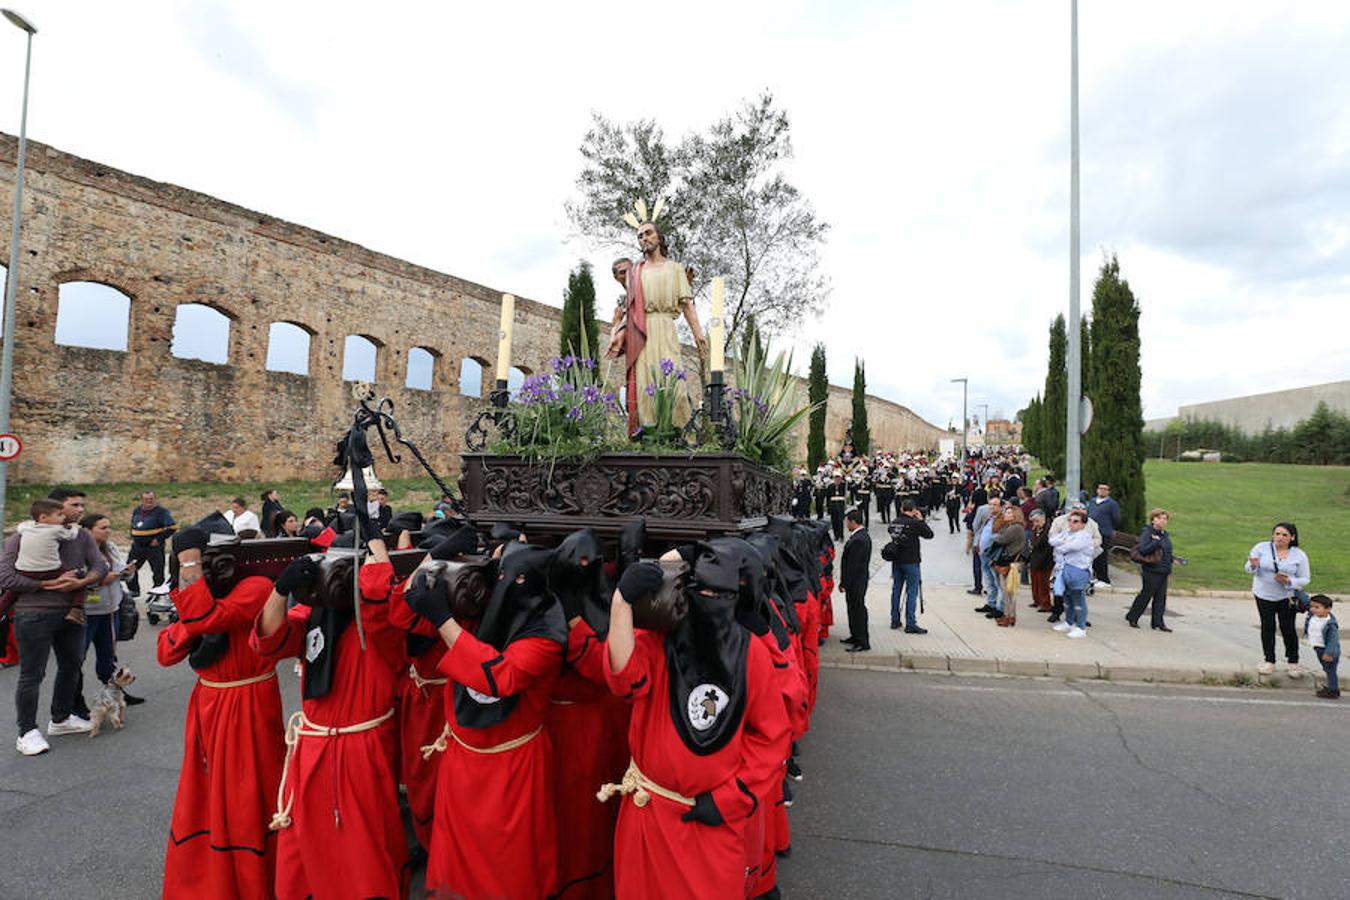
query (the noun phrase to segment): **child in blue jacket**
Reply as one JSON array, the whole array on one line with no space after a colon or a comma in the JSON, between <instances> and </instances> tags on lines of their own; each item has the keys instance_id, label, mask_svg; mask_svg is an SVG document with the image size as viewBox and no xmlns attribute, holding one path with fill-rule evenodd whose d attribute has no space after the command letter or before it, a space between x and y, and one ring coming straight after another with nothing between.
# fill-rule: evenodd
<instances>
[{"instance_id":1,"label":"child in blue jacket","mask_svg":"<svg viewBox=\"0 0 1350 900\"><path fill-rule=\"evenodd\" d=\"M1337 672L1340 652L1339 630L1336 618L1331 614L1332 598L1319 593L1310 598L1309 609L1304 622L1304 636L1313 646L1315 653L1326 674L1326 685L1317 691L1317 696L1327 699L1338 699L1340 695Z\"/></svg>"}]
</instances>

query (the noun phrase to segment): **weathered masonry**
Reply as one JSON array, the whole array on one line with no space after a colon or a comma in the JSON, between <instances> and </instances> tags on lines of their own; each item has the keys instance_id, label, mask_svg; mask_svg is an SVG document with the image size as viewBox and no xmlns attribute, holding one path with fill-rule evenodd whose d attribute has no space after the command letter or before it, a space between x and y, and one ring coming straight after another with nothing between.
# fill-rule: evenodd
<instances>
[{"instance_id":1,"label":"weathered masonry","mask_svg":"<svg viewBox=\"0 0 1350 900\"><path fill-rule=\"evenodd\" d=\"M345 355L373 356L373 379L380 395L393 398L400 423L440 470L455 475L466 420L486 395L495 353L501 291L408 263L330 236L185 189L143 178L29 142L17 301L13 428L24 440L24 454L11 468L11 478L20 482L154 480L276 480L326 475L334 438L351 412L350 384L343 377ZM512 361L527 375L556 354L559 309L518 297ZM107 343L124 349L97 349L56 344L58 316L79 316L79 303L96 302L125 315L125 332ZM868 405L872 432L878 447L934 447L942 432L895 403L873 398ZM218 362L181 358L170 352L176 321L182 329L206 317L229 331ZM17 141L0 134L0 222L8 232ZM269 342L309 347L303 372L268 369ZM832 387L828 416L830 440L836 443L849 417L848 390ZM480 396L460 392L464 376Z\"/></svg>"}]
</instances>

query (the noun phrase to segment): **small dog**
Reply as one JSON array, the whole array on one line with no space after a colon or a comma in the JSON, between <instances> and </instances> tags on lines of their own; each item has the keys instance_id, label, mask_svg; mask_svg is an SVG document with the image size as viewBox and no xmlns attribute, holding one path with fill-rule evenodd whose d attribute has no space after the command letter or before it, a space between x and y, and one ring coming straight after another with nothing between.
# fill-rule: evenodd
<instances>
[{"instance_id":1,"label":"small dog","mask_svg":"<svg viewBox=\"0 0 1350 900\"><path fill-rule=\"evenodd\" d=\"M97 736L105 723L115 729L123 729L126 706L124 689L134 682L137 677L125 666L120 666L107 683L101 687L94 702L90 708L91 738Z\"/></svg>"}]
</instances>

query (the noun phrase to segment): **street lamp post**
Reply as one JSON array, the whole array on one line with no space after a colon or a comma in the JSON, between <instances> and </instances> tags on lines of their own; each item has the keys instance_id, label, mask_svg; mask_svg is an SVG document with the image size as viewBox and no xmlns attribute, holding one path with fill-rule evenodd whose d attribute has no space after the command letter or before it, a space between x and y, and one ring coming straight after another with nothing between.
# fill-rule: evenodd
<instances>
[{"instance_id":1,"label":"street lamp post","mask_svg":"<svg viewBox=\"0 0 1350 900\"><path fill-rule=\"evenodd\" d=\"M968 384L968 377L950 379L952 383L959 382L963 384L963 421L961 465L963 472L968 456L967 444L968 440L968 419L967 406Z\"/></svg>"},{"instance_id":2,"label":"street lamp post","mask_svg":"<svg viewBox=\"0 0 1350 900\"><path fill-rule=\"evenodd\" d=\"M982 445L987 449L989 445L988 424L988 403L982 403L976 405L983 410L983 421L984 425Z\"/></svg>"},{"instance_id":3,"label":"street lamp post","mask_svg":"<svg viewBox=\"0 0 1350 900\"><path fill-rule=\"evenodd\" d=\"M1065 497L1077 498L1080 489L1081 471L1081 360L1079 164L1077 0L1071 0L1071 162L1070 185L1070 295L1068 328L1065 480Z\"/></svg>"},{"instance_id":4,"label":"street lamp post","mask_svg":"<svg viewBox=\"0 0 1350 900\"><path fill-rule=\"evenodd\" d=\"M7 270L3 317L3 348L0 354L0 433L7 433L10 427L15 321L16 295L20 249L19 243L22 200L26 155L26 121L31 63L32 38L37 29L24 17L12 9L2 9L0 14L27 34L27 46L14 193L9 263ZM7 496L7 462L0 460L0 532L4 528Z\"/></svg>"}]
</instances>

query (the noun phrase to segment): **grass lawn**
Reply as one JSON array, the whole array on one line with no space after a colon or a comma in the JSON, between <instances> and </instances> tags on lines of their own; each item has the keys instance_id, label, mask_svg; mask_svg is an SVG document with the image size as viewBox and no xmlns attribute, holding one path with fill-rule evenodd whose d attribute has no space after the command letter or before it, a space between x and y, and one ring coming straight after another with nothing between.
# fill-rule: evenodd
<instances>
[{"instance_id":1,"label":"grass lawn","mask_svg":"<svg viewBox=\"0 0 1350 900\"><path fill-rule=\"evenodd\" d=\"M1148 460L1145 467L1147 507L1165 507L1171 514L1170 525L1175 552L1189 560L1189 566L1175 568L1170 582L1179 587L1222 589L1249 589L1252 579L1241 570L1251 545L1268 538L1276 521L1292 521L1299 529L1301 546L1310 558L1313 580L1309 587L1310 593L1350 594L1350 483L1350 467L1261 464L1209 464Z\"/></svg>"},{"instance_id":2,"label":"grass lawn","mask_svg":"<svg viewBox=\"0 0 1350 900\"><path fill-rule=\"evenodd\" d=\"M87 492L86 510L107 514L113 522L114 541L125 544L131 509L138 504L141 492L147 489L156 491L159 503L167 508L179 523L193 523L215 510L226 511L234 496L244 496L249 502L249 508L257 514L261 512L261 492L267 488L277 489L282 502L301 519L309 507L329 508L337 500L330 481L289 481L268 483L252 482L230 484L208 482L120 483L93 485L69 485ZM382 480L390 495L390 502L395 511L416 510L428 515L439 497L439 490L429 477ZM5 530L12 533L15 523L27 517L32 501L46 496L52 485L9 485Z\"/></svg>"}]
</instances>

